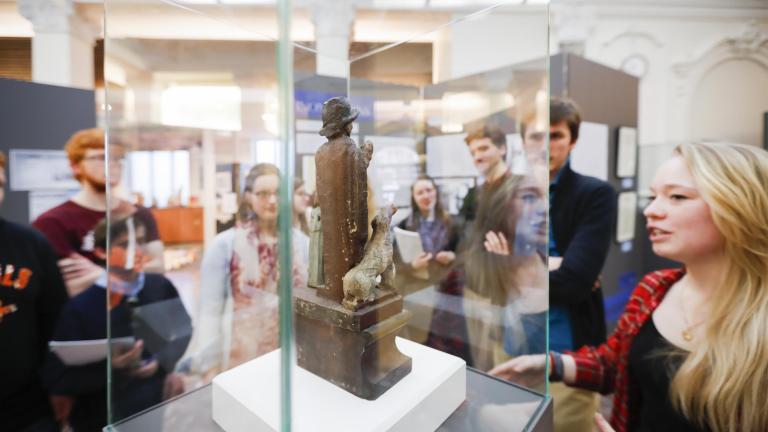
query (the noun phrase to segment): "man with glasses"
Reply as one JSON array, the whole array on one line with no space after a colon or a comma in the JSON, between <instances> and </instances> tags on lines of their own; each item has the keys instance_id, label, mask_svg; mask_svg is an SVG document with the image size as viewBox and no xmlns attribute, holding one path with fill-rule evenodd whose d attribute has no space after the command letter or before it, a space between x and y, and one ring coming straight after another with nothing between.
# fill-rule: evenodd
<instances>
[{"instance_id":1,"label":"man with glasses","mask_svg":"<svg viewBox=\"0 0 768 432\"><path fill-rule=\"evenodd\" d=\"M45 234L54 247L60 259L59 264L65 279L70 297L75 295L91 285L103 273L103 268L94 263L98 261L94 253L93 227L105 217L107 208L107 188L113 190L120 183L124 151L118 147L112 150L109 161L110 175L109 184L107 184L106 173L104 131L96 128L79 131L72 135L64 148L67 153L74 176L81 183L81 189L73 198L41 215L33 222L33 226ZM135 216L146 228L146 244L143 251L150 260L145 266L146 270L152 272L163 272L163 248L154 218L147 208L139 207L135 209ZM111 212L129 213L135 206L112 193Z\"/></svg>"}]
</instances>

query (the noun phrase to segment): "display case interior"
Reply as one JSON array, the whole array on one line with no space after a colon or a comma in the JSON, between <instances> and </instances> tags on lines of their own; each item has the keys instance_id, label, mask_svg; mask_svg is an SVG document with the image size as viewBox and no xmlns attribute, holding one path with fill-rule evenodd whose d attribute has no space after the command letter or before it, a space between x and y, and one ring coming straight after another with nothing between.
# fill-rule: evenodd
<instances>
[{"instance_id":1,"label":"display case interior","mask_svg":"<svg viewBox=\"0 0 768 432\"><path fill-rule=\"evenodd\" d=\"M290 12L290 37L279 38L279 5L273 2L141 2L109 0L106 5L105 58L106 114L102 122L108 134L109 196L115 209L106 223L109 313L109 428L116 430L324 430L320 425L349 430L545 430L548 405L543 370L528 390L488 374L515 356L545 353L547 337L547 172L546 165L548 8L540 5L463 2L296 2ZM291 73L276 72L289 48ZM138 23L131 18L151 10L153 18Z\"/></svg>"}]
</instances>

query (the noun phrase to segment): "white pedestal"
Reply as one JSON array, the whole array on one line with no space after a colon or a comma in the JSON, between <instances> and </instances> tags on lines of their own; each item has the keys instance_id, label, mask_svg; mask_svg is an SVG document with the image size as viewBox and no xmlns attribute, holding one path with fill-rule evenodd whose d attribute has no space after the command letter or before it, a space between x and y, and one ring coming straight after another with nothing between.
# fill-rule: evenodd
<instances>
[{"instance_id":1,"label":"white pedestal","mask_svg":"<svg viewBox=\"0 0 768 432\"><path fill-rule=\"evenodd\" d=\"M299 432L317 431L354 432L400 431L407 432L436 430L464 400L466 395L466 366L462 359L398 337L396 343L402 353L412 358L412 372L375 401L368 401L357 397L299 367L294 367L292 419L293 430ZM217 376L212 380L213 420L227 432L280 431L280 394L279 390L280 350L276 350Z\"/></svg>"}]
</instances>

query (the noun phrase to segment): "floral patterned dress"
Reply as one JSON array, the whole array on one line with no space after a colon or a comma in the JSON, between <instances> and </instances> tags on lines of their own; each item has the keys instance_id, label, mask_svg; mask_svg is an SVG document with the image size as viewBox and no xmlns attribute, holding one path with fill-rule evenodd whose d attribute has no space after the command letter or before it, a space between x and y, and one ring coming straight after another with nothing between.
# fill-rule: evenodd
<instances>
[{"instance_id":1,"label":"floral patterned dress","mask_svg":"<svg viewBox=\"0 0 768 432\"><path fill-rule=\"evenodd\" d=\"M235 229L233 255L230 264L230 281L233 304L232 340L229 355L229 367L234 367L273 350L279 346L279 304L278 283L279 277L277 237L261 232L255 224L246 224ZM295 259L292 271L294 286L305 285L306 263Z\"/></svg>"}]
</instances>

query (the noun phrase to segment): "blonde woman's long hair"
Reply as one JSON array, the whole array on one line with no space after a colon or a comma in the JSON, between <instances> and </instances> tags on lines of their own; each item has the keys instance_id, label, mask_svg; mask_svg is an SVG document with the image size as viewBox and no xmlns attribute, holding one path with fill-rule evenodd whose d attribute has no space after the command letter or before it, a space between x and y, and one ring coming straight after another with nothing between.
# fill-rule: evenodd
<instances>
[{"instance_id":1,"label":"blonde woman's long hair","mask_svg":"<svg viewBox=\"0 0 768 432\"><path fill-rule=\"evenodd\" d=\"M718 143L698 143L679 146L674 152L684 159L694 178L705 202L709 205L715 225L724 237L724 255L727 262L721 285L714 293L710 303L710 313L705 337L689 354L673 378L670 391L673 403L690 420L717 432L747 432L768 431L768 397L765 393L768 382L768 190L768 153L760 148L743 145Z\"/></svg>"}]
</instances>

